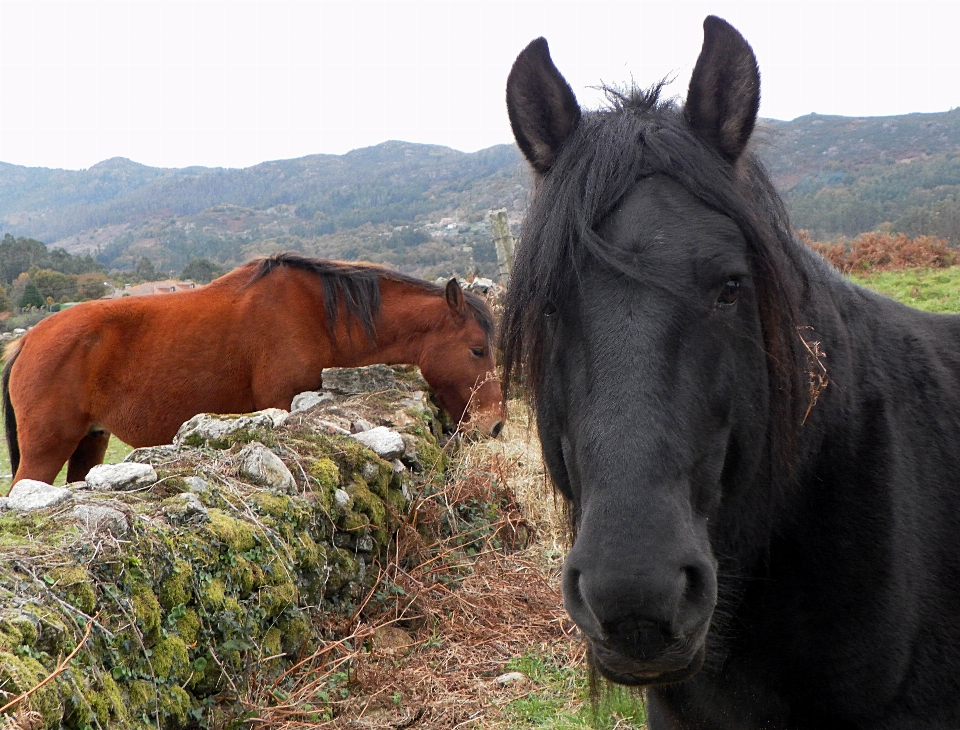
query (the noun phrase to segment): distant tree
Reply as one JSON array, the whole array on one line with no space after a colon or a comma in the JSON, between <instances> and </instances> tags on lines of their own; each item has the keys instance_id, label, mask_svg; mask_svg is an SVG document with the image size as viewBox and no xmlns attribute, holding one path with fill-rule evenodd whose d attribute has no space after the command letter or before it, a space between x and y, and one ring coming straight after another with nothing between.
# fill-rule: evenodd
<instances>
[{"instance_id":1,"label":"distant tree","mask_svg":"<svg viewBox=\"0 0 960 730\"><path fill-rule=\"evenodd\" d=\"M142 256L138 262L135 269L136 274L144 281L154 281L158 280L158 275L151 260L147 256Z\"/></svg>"},{"instance_id":2,"label":"distant tree","mask_svg":"<svg viewBox=\"0 0 960 730\"><path fill-rule=\"evenodd\" d=\"M0 283L11 283L21 274L25 272L33 265L43 265L47 257L47 248L42 242L27 238L16 239L8 233L0 242Z\"/></svg>"},{"instance_id":3,"label":"distant tree","mask_svg":"<svg viewBox=\"0 0 960 730\"><path fill-rule=\"evenodd\" d=\"M67 301L73 300L77 293L78 279L76 275L63 273L49 269L37 269L33 266L29 273L31 279L45 298L51 298L58 300L65 296ZM103 279L99 274L98 278Z\"/></svg>"},{"instance_id":4,"label":"distant tree","mask_svg":"<svg viewBox=\"0 0 960 730\"><path fill-rule=\"evenodd\" d=\"M40 308L46 303L37 286L32 281L28 281L18 304L20 308L33 307Z\"/></svg>"},{"instance_id":5,"label":"distant tree","mask_svg":"<svg viewBox=\"0 0 960 730\"><path fill-rule=\"evenodd\" d=\"M0 284L0 313L10 311L12 308L12 304L8 296L5 288Z\"/></svg>"},{"instance_id":6,"label":"distant tree","mask_svg":"<svg viewBox=\"0 0 960 730\"><path fill-rule=\"evenodd\" d=\"M78 276L77 288L77 298L81 300L88 300L99 299L107 293L107 288L105 285L103 275L98 273L88 273Z\"/></svg>"},{"instance_id":7,"label":"distant tree","mask_svg":"<svg viewBox=\"0 0 960 730\"><path fill-rule=\"evenodd\" d=\"M190 260L181 273L179 278L192 280L196 282L205 284L222 275L223 271L213 263L205 258L195 258Z\"/></svg>"}]
</instances>

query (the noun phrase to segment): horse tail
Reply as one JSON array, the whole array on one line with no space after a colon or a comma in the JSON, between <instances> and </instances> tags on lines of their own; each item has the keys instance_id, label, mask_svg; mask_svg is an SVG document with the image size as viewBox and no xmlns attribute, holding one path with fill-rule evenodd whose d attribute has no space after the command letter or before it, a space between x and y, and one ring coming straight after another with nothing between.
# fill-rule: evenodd
<instances>
[{"instance_id":1,"label":"horse tail","mask_svg":"<svg viewBox=\"0 0 960 730\"><path fill-rule=\"evenodd\" d=\"M10 343L6 349L5 354L7 361L2 373L2 401L6 438L11 466L13 475L16 475L20 461L20 451L18 442L16 417L10 396L9 381L13 366L20 353L21 340Z\"/></svg>"}]
</instances>

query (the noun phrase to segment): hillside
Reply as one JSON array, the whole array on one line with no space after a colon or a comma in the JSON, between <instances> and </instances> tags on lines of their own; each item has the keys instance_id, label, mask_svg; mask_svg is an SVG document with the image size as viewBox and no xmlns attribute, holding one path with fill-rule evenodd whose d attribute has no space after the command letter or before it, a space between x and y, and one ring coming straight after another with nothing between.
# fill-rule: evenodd
<instances>
[{"instance_id":1,"label":"hillside","mask_svg":"<svg viewBox=\"0 0 960 730\"><path fill-rule=\"evenodd\" d=\"M28 168L0 163L0 232L32 237L74 253L91 253L109 269L132 269L142 256L149 257L159 273L179 271L191 258L206 257L224 266L235 266L255 254L292 249L315 255L386 262L409 272L431 277L455 271L495 276L497 266L485 216L489 209L507 207L513 224L519 224L529 188L529 177L514 145L501 145L469 154L442 147L393 141L341 155L313 155L297 159L267 162L245 169L202 168L160 169L116 157L81 171ZM763 120L755 146L788 203L795 226L822 240L883 228L912 235L930 234L960 243L960 108L944 113L865 118L808 115L789 122Z\"/></svg>"}]
</instances>

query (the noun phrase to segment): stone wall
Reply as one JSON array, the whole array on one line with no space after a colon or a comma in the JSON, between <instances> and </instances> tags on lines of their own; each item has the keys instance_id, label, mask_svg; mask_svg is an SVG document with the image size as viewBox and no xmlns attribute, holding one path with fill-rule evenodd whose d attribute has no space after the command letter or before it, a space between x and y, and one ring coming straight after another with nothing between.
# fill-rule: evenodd
<instances>
[{"instance_id":1,"label":"stone wall","mask_svg":"<svg viewBox=\"0 0 960 730\"><path fill-rule=\"evenodd\" d=\"M317 615L352 614L376 581L376 566L416 496L442 481L447 464L437 412L415 370L377 366L360 372L323 374L330 390L298 397L292 413L277 410L244 416L200 416L184 424L173 445L133 451L125 464L93 470L86 481L58 489L37 483L19 482L0 510L0 706L41 682L79 642L91 621L90 636L63 672L10 712L11 727L126 728L218 727L243 713L237 703L250 682L279 676L317 645Z\"/></svg>"}]
</instances>

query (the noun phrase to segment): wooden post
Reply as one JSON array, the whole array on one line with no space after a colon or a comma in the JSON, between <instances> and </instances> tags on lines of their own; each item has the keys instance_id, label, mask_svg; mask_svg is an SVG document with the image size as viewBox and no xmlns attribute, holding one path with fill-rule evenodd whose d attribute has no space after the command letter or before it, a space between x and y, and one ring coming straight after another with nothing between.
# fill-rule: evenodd
<instances>
[{"instance_id":1,"label":"wooden post","mask_svg":"<svg viewBox=\"0 0 960 730\"><path fill-rule=\"evenodd\" d=\"M489 218L499 266L500 284L505 287L508 285L514 260L514 240L511 234L507 216L506 209L490 210Z\"/></svg>"}]
</instances>

